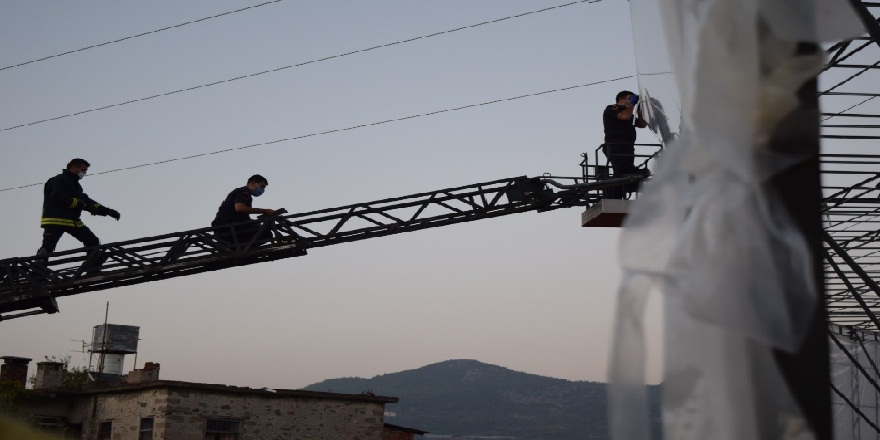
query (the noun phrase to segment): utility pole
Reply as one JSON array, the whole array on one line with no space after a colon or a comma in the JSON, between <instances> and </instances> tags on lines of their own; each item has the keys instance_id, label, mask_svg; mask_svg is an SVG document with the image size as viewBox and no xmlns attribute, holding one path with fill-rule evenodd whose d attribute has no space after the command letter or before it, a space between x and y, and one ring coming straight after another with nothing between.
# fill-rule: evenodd
<instances>
[{"instance_id":1,"label":"utility pole","mask_svg":"<svg viewBox=\"0 0 880 440\"><path fill-rule=\"evenodd\" d=\"M827 311L824 305L825 287L824 283L820 172L819 163L819 118L817 81L813 79L804 84L798 92L799 104L777 127L769 143L770 150L784 154L807 157L796 165L774 176L769 184L778 194L791 219L795 222L810 248L812 270L816 289L816 310L808 325L807 335L801 347L794 354L776 350L775 357L790 390L814 432L817 440L832 440L833 432L831 404L829 352L827 334ZM820 49L817 45L801 43L798 48L798 55L815 56Z\"/></svg>"}]
</instances>

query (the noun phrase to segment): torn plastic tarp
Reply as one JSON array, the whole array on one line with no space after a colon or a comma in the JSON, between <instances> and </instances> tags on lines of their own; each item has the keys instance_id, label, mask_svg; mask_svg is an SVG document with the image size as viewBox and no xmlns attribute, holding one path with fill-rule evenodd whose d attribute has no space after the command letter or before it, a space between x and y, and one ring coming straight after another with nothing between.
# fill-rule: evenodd
<instances>
[{"instance_id":1,"label":"torn plastic tarp","mask_svg":"<svg viewBox=\"0 0 880 440\"><path fill-rule=\"evenodd\" d=\"M766 182L776 174L804 158L797 155L783 156L768 151L767 142L774 128L797 104L795 91L820 72L823 55L796 56L797 42L818 42L860 35L861 25L845 0L630 0L641 94L651 97L644 102L653 129L668 145L656 166L655 173L629 215L620 242L620 256L623 269L610 370L612 431L614 439L649 439L645 386L645 344L642 317L648 295L655 289L664 295L664 333L663 426L665 439L814 439L775 364L773 349L792 351L799 346L817 302L808 246ZM670 60L664 67L660 50L650 50L665 41ZM664 111L650 107L657 101Z\"/></svg>"}]
</instances>

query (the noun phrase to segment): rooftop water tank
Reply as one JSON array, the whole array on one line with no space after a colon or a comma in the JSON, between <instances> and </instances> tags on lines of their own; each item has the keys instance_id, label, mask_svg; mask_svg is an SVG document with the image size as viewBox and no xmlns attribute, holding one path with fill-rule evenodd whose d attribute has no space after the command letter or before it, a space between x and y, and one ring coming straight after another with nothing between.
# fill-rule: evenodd
<instances>
[{"instance_id":1,"label":"rooftop water tank","mask_svg":"<svg viewBox=\"0 0 880 440\"><path fill-rule=\"evenodd\" d=\"M95 353L116 354L133 354L137 352L139 330L138 326L107 324L105 325L96 325L93 329L92 347L91 351Z\"/></svg>"}]
</instances>

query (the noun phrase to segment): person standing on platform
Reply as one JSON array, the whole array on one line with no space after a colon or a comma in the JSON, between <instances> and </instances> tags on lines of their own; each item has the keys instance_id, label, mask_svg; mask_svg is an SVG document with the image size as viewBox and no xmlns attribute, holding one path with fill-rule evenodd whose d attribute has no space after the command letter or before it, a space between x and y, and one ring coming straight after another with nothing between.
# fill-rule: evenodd
<instances>
[{"instance_id":1,"label":"person standing on platform","mask_svg":"<svg viewBox=\"0 0 880 440\"><path fill-rule=\"evenodd\" d=\"M637 170L634 164L635 158L636 128L644 128L648 126L648 122L642 118L641 109L634 115L634 110L639 101L639 96L628 90L624 90L617 94L616 103L605 107L605 111L602 115L602 124L605 129L605 142L602 146L602 152L611 164L611 168L614 172L614 177L623 177L631 175L647 176L647 172ZM610 198L623 198L623 191L618 191L617 197Z\"/></svg>"}]
</instances>

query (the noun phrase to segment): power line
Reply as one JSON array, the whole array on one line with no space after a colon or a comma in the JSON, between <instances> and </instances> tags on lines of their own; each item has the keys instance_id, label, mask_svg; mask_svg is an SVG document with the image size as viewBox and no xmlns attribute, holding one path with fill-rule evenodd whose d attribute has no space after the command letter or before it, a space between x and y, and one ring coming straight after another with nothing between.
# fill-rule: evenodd
<instances>
[{"instance_id":1,"label":"power line","mask_svg":"<svg viewBox=\"0 0 880 440\"><path fill-rule=\"evenodd\" d=\"M827 113L824 114L828 116L819 122L823 122L837 116L849 116L845 114L846 112L862 105L872 100L878 96L870 96L864 100L845 109L835 114Z\"/></svg>"},{"instance_id":2,"label":"power line","mask_svg":"<svg viewBox=\"0 0 880 440\"><path fill-rule=\"evenodd\" d=\"M361 124L345 128L337 129L280 139L210 152L152 162L90 174L92 176L119 172L148 166L152 166L190 159L252 148L324 135L408 120L416 118L437 115L443 113L456 111L526 98L539 96L557 92L566 91L630 78L634 75L630 75L621 77L589 83L522 95L462 106L402 117L389 119L377 122ZM3 188L0 192L15 190L41 185L44 183L33 183L27 185Z\"/></svg>"},{"instance_id":3,"label":"power line","mask_svg":"<svg viewBox=\"0 0 880 440\"><path fill-rule=\"evenodd\" d=\"M14 68L63 56L84 51L103 46L149 35L164 31L182 27L190 24L197 23L235 13L243 12L243 11L256 8L270 4L280 2L283 0L272 0L257 5L245 7L237 10L229 11L215 15L195 20L185 22L177 25L169 26L159 29L110 41L81 48L54 55L47 56L42 58L0 68L0 71Z\"/></svg>"},{"instance_id":4,"label":"power line","mask_svg":"<svg viewBox=\"0 0 880 440\"><path fill-rule=\"evenodd\" d=\"M837 116L846 116L847 112L872 100L879 95L873 94L848 93L840 92L833 92L835 90L871 69L876 67L880 61L870 65L861 66L861 70L844 78L832 86L818 93L819 97L826 96L843 96L847 95L856 96L869 96L865 99L837 113L824 113L825 118L819 122L824 122ZM834 68L839 68L842 62L862 51L874 43L873 39L868 39L866 42L845 54L844 51L848 48L850 41L836 44L827 50L828 54L836 52L822 70L823 74Z\"/></svg>"},{"instance_id":5,"label":"power line","mask_svg":"<svg viewBox=\"0 0 880 440\"><path fill-rule=\"evenodd\" d=\"M407 39L331 56L321 58L251 74L182 89L118 103L37 121L4 128L0 131L7 131L23 127L30 126L102 110L157 98L197 89L254 77L265 74L272 73L295 67L300 67L306 65L379 49L423 39L451 33L521 17L583 3L596 3L602 0L579 0L570 3L559 5L484 22L476 24Z\"/></svg>"},{"instance_id":6,"label":"power line","mask_svg":"<svg viewBox=\"0 0 880 440\"><path fill-rule=\"evenodd\" d=\"M865 66L860 70L856 73L841 81L832 87L826 90L819 93L819 96L828 95L836 89L866 72L880 65L880 61L878 61L869 66Z\"/></svg>"}]
</instances>

